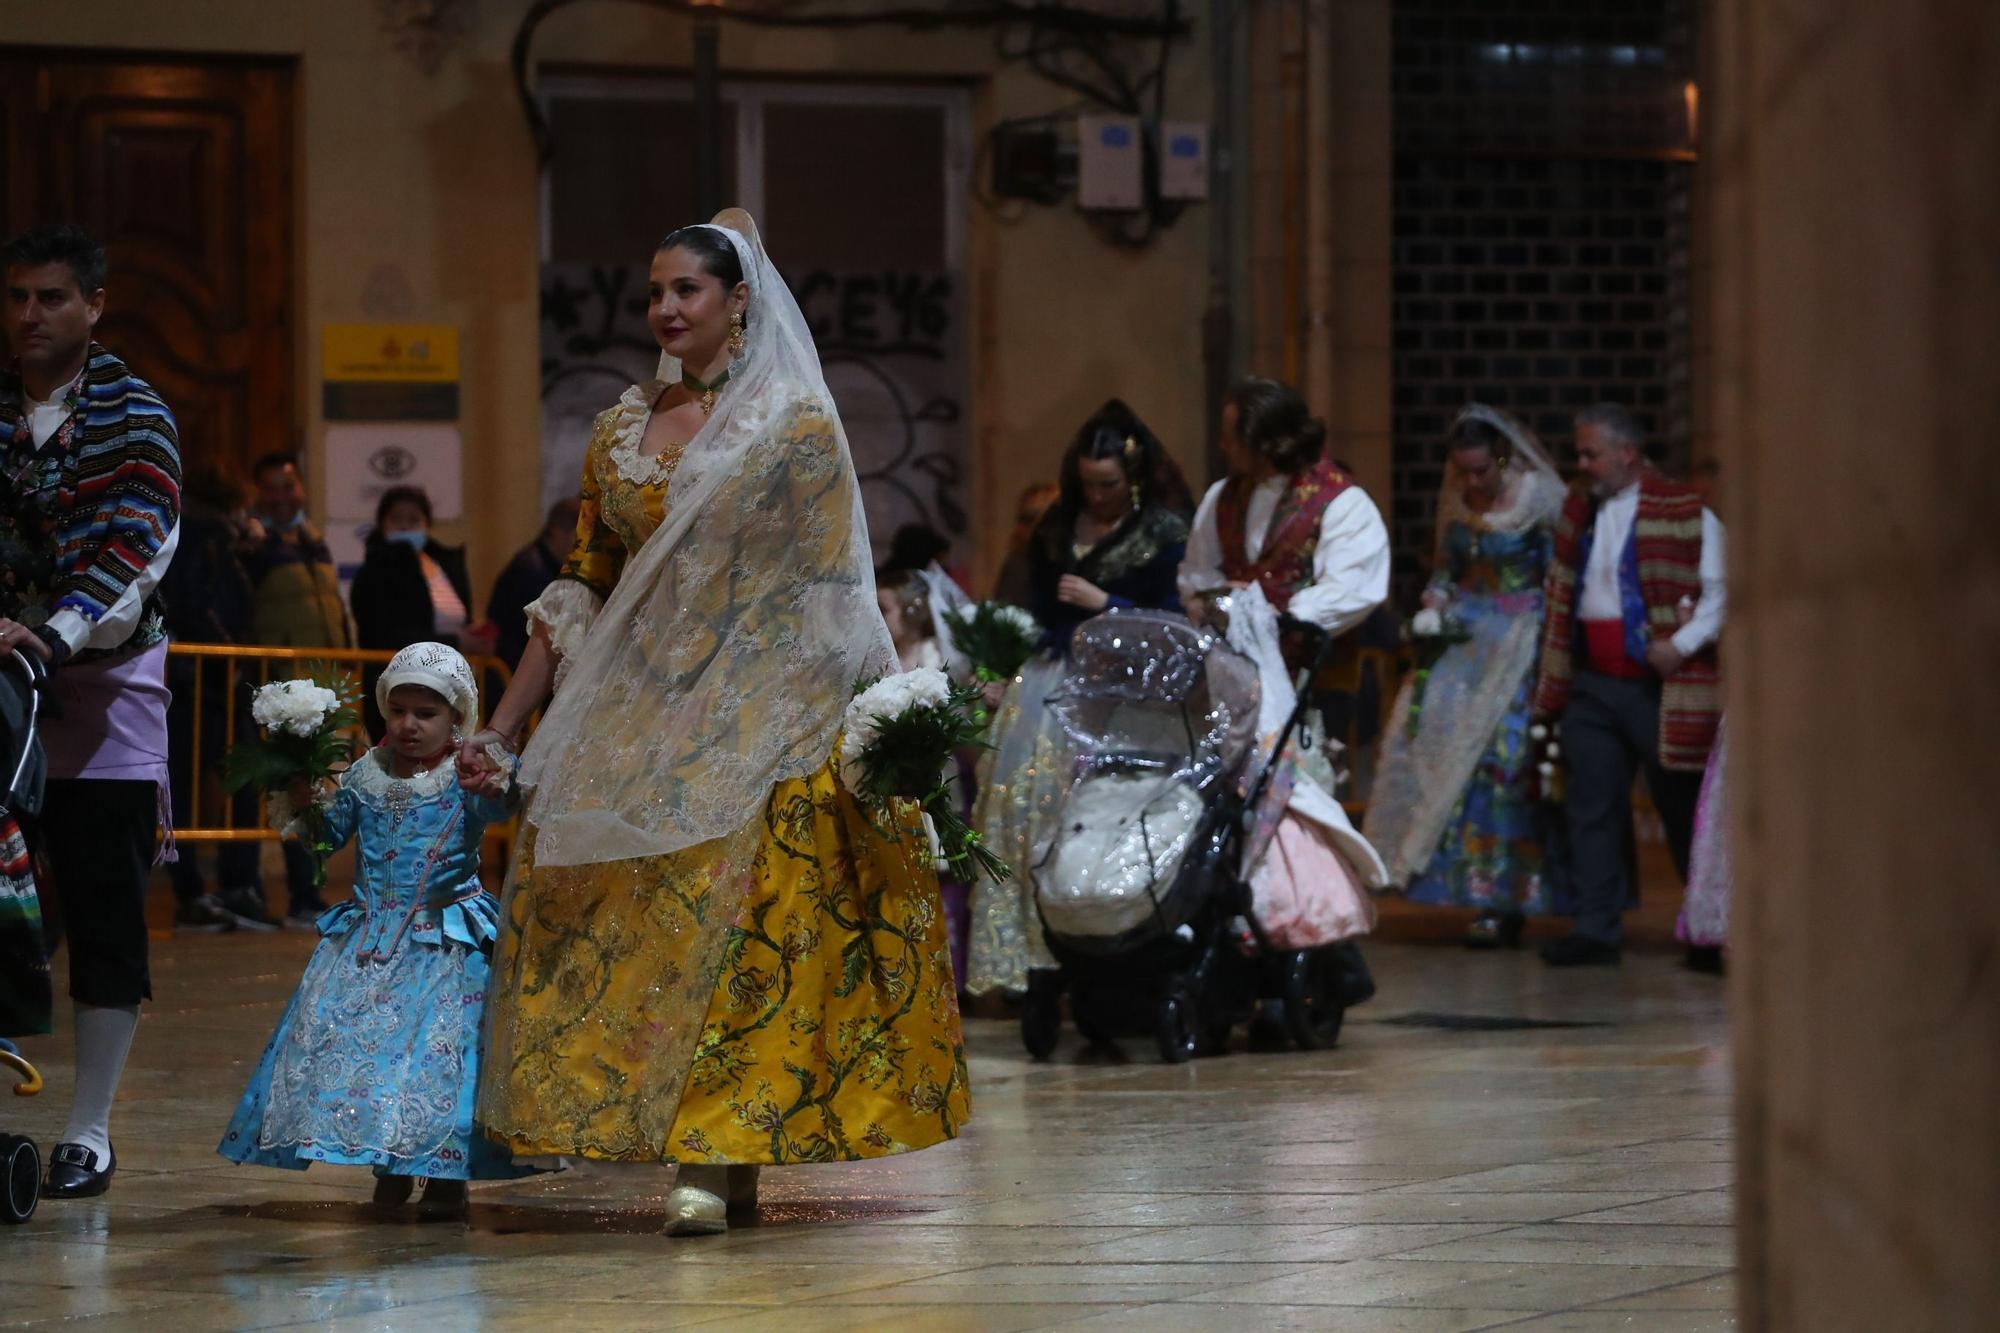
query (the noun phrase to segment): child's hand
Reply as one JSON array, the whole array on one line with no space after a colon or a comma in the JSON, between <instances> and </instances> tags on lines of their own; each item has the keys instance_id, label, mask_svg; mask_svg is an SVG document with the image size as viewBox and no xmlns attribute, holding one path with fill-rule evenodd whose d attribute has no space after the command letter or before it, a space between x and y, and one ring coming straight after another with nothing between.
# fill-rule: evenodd
<instances>
[{"instance_id":1,"label":"child's hand","mask_svg":"<svg viewBox=\"0 0 2000 1333\"><path fill-rule=\"evenodd\" d=\"M510 785L510 777L505 771L495 768L488 768L476 778L469 778L462 772L460 776L461 788L469 793L503 800L507 796Z\"/></svg>"},{"instance_id":2,"label":"child's hand","mask_svg":"<svg viewBox=\"0 0 2000 1333\"><path fill-rule=\"evenodd\" d=\"M512 786L513 766L504 758L512 755L512 748L501 734L491 729L483 729L464 741L457 757L457 769L461 787L469 793L504 798Z\"/></svg>"}]
</instances>

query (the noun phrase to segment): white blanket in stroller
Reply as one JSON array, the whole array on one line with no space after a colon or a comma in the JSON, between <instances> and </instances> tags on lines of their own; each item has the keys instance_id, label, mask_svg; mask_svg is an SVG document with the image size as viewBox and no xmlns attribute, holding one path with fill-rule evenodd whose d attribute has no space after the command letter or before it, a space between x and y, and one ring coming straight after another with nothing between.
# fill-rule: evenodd
<instances>
[{"instance_id":1,"label":"white blanket in stroller","mask_svg":"<svg viewBox=\"0 0 2000 1333\"><path fill-rule=\"evenodd\" d=\"M1200 793L1187 783L1153 774L1116 773L1086 777L1077 783L1063 805L1064 836L1058 837L1054 853L1036 872L1041 908L1050 928L1062 935L1099 938L1119 935L1146 923L1154 914L1153 892L1166 892L1194 838L1205 806Z\"/></svg>"}]
</instances>

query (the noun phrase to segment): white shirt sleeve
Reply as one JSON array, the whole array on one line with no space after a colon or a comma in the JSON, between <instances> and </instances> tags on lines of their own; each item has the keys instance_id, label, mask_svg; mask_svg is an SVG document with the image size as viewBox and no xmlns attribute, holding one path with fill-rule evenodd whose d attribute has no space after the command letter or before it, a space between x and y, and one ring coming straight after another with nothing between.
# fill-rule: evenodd
<instances>
[{"instance_id":1,"label":"white shirt sleeve","mask_svg":"<svg viewBox=\"0 0 2000 1333\"><path fill-rule=\"evenodd\" d=\"M1323 515L1314 560L1314 582L1291 597L1289 614L1336 636L1357 624L1387 599L1389 590L1390 552L1387 529L1370 497L1360 487L1352 487L1330 504Z\"/></svg>"},{"instance_id":2,"label":"white shirt sleeve","mask_svg":"<svg viewBox=\"0 0 2000 1333\"><path fill-rule=\"evenodd\" d=\"M1205 494L1196 511L1177 576L1178 590L1184 605L1196 595L1222 587L1227 581L1223 568L1223 558L1216 512L1225 482L1216 482Z\"/></svg>"},{"instance_id":3,"label":"white shirt sleeve","mask_svg":"<svg viewBox=\"0 0 2000 1333\"><path fill-rule=\"evenodd\" d=\"M1726 615L1726 554L1724 529L1713 513L1704 507L1702 511L1702 548L1699 565L1702 588L1691 619L1671 636L1675 648L1684 656L1691 655L1717 641L1721 633Z\"/></svg>"},{"instance_id":4,"label":"white shirt sleeve","mask_svg":"<svg viewBox=\"0 0 2000 1333\"><path fill-rule=\"evenodd\" d=\"M48 618L47 626L74 652L84 649L111 649L123 644L137 627L148 596L159 584L177 549L180 525L177 519L154 556L95 623L71 608L63 608Z\"/></svg>"}]
</instances>

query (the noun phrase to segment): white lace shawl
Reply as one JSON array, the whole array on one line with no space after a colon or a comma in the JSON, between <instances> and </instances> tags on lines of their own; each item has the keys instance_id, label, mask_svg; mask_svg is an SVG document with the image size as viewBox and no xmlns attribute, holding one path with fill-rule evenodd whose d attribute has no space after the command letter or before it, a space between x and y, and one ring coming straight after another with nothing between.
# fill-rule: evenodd
<instances>
[{"instance_id":1,"label":"white lace shawl","mask_svg":"<svg viewBox=\"0 0 2000 1333\"><path fill-rule=\"evenodd\" d=\"M744 214L716 227L736 247L750 291L745 347L706 424L687 445L671 475L661 524L638 550L629 552L618 583L600 608L565 590L537 603L554 645L564 652L565 676L522 759L520 782L534 793L527 815L537 829L536 861L551 867L661 855L723 837L758 817L775 782L807 775L825 762L855 684L895 670L895 654L875 600L872 560L857 478L806 322ZM620 473L649 464L635 450L651 400L641 386L621 400ZM661 379L678 379L678 366L667 360Z\"/></svg>"}]
</instances>

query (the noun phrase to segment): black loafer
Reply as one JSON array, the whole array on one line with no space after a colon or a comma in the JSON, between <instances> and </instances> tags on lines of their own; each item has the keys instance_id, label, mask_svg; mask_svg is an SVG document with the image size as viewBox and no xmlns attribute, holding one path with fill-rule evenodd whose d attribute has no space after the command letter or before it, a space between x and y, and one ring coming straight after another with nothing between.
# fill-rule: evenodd
<instances>
[{"instance_id":1,"label":"black loafer","mask_svg":"<svg viewBox=\"0 0 2000 1333\"><path fill-rule=\"evenodd\" d=\"M55 1148L48 1166L42 1192L43 1198L66 1199L94 1197L106 1193L115 1167L115 1150L107 1151L108 1161L98 1170L99 1156L95 1151L75 1143L61 1143Z\"/></svg>"},{"instance_id":2,"label":"black loafer","mask_svg":"<svg viewBox=\"0 0 2000 1333\"><path fill-rule=\"evenodd\" d=\"M1542 960L1552 967L1619 965L1621 960L1621 948L1617 945L1576 935L1572 935L1549 942L1541 950Z\"/></svg>"}]
</instances>

